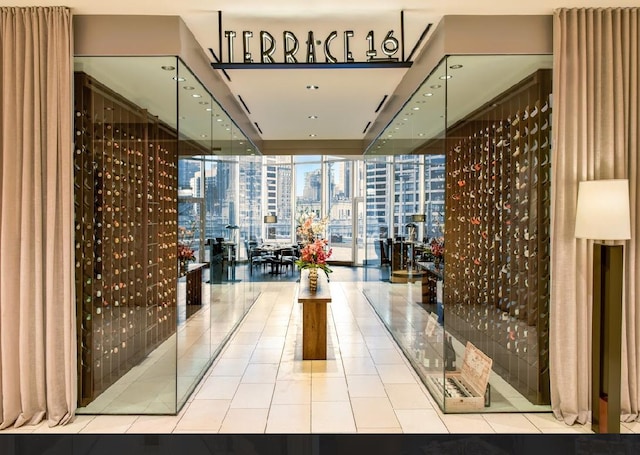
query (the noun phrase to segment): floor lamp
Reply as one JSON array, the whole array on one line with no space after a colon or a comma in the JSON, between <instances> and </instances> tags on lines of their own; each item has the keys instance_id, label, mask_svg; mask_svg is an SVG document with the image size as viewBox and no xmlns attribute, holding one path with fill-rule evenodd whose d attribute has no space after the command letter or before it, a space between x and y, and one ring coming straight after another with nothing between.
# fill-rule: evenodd
<instances>
[{"instance_id":1,"label":"floor lamp","mask_svg":"<svg viewBox=\"0 0 640 455\"><path fill-rule=\"evenodd\" d=\"M592 430L597 433L620 433L621 343L622 309L624 267L622 245L607 245L594 242L593 261L592 359ZM575 237L602 241L611 240L626 240L630 238L629 191L628 179L584 181L579 184L575 231Z\"/></svg>"},{"instance_id":2,"label":"floor lamp","mask_svg":"<svg viewBox=\"0 0 640 455\"><path fill-rule=\"evenodd\" d=\"M426 221L426 215L424 214L413 214L412 217L412 222L415 223L423 223L422 227L423 227L422 237L421 241L426 243L426 239L424 233L424 224Z\"/></svg>"},{"instance_id":3,"label":"floor lamp","mask_svg":"<svg viewBox=\"0 0 640 455\"><path fill-rule=\"evenodd\" d=\"M278 216L274 215L269 214L271 215L265 215L264 218L264 223L267 224L273 224L277 223L277 217ZM268 240L270 237L269 232L269 228L267 228L267 234L266 236ZM273 234L274 240L276 237L275 232L275 228L274 227Z\"/></svg>"}]
</instances>

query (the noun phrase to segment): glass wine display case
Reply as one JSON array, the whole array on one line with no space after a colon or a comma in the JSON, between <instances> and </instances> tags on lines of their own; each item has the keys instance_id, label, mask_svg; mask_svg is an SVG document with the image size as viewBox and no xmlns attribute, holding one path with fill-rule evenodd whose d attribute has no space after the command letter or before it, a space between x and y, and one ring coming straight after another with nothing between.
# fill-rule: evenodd
<instances>
[{"instance_id":1,"label":"glass wine display case","mask_svg":"<svg viewBox=\"0 0 640 455\"><path fill-rule=\"evenodd\" d=\"M215 271L218 267L207 246L210 239L221 238L231 244L223 226L238 223L240 214L230 209L241 197L232 178L217 178L225 169L256 151L191 71L177 57L78 57L75 61L75 141L74 156L77 320L79 348L78 413L101 414L175 414L182 406L257 296L250 282L239 275L232 280ZM259 214L259 201L247 200ZM249 231L249 221L241 227ZM223 212L213 207L227 207Z\"/></svg>"},{"instance_id":2,"label":"glass wine display case","mask_svg":"<svg viewBox=\"0 0 640 455\"><path fill-rule=\"evenodd\" d=\"M415 251L409 260L406 283L397 281L393 267L380 263L380 273L363 284L365 294L443 412L531 412L549 410L549 284L550 168L552 93L551 55L484 55L480 56L446 56L441 61L365 154L367 162L386 168L392 204L387 207L388 221L396 235L407 225L419 231L415 239L399 236L393 242L410 240ZM370 225L381 221L377 203L373 197L367 200ZM444 187L444 204L434 203L433 192L428 191L435 183ZM444 172L434 181L431 171L444 161ZM376 195L375 181L367 186L367 195ZM412 219L425 223L414 228L410 223Z\"/></svg>"}]
</instances>

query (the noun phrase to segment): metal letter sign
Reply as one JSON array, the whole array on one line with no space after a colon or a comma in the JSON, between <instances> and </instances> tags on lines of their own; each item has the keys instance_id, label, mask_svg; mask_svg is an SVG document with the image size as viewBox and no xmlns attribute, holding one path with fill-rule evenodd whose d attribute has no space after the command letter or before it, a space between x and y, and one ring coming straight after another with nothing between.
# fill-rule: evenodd
<instances>
[{"instance_id":1,"label":"metal letter sign","mask_svg":"<svg viewBox=\"0 0 640 455\"><path fill-rule=\"evenodd\" d=\"M381 41L376 41L376 33L371 29L366 36L357 36L352 29L342 31L344 52L341 61L331 49L332 44L339 34L337 30L331 31L324 40L316 40L314 31L308 30L304 51L301 51L299 38L292 31L284 30L281 43L270 31L261 30L258 35L259 43L253 43L254 49L259 46L260 58L253 59L251 48L254 36L254 31L246 30L241 31L242 43L242 58L234 54L234 41L238 34L235 30L224 30L224 38L226 45L226 61L223 61L222 12L218 12L219 22L219 46L218 55L212 48L208 49L216 60L211 64L214 69L224 70L228 69L269 68L337 68L410 67L412 55L432 25L428 24L406 61L404 57L404 12L401 10L401 29L400 40L394 36L394 30L388 30ZM352 47L355 42L359 46L362 41L366 42L366 52L357 61ZM322 46L324 62L319 61L315 46Z\"/></svg>"}]
</instances>

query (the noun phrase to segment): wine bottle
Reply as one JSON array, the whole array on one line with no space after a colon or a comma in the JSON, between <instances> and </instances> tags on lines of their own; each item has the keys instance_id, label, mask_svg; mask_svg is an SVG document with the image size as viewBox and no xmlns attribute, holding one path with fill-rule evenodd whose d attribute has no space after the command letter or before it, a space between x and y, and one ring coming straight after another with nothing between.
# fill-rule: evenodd
<instances>
[{"instance_id":1,"label":"wine bottle","mask_svg":"<svg viewBox=\"0 0 640 455\"><path fill-rule=\"evenodd\" d=\"M444 353L445 371L455 371L456 367L455 362L456 364L456 354L451 340L451 336L448 336L445 338Z\"/></svg>"}]
</instances>

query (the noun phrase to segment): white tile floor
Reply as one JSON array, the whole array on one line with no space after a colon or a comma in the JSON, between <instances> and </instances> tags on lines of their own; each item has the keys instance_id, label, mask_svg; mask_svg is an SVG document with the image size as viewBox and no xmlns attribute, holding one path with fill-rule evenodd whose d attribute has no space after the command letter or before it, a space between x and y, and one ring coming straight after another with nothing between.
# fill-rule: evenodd
<instances>
[{"instance_id":1,"label":"white tile floor","mask_svg":"<svg viewBox=\"0 0 640 455\"><path fill-rule=\"evenodd\" d=\"M10 430L4 432L122 433L450 433L589 433L589 426L568 426L558 421L550 414L442 414L356 285L349 283L331 282L333 302L329 305L328 332L328 360L302 361L301 348L302 339L301 306L295 301L296 283L263 283L263 292L221 355L214 363L179 414L175 416L102 415L98 416L79 415L68 426L48 428L46 424ZM640 432L640 423L622 425L622 432Z\"/></svg>"}]
</instances>

